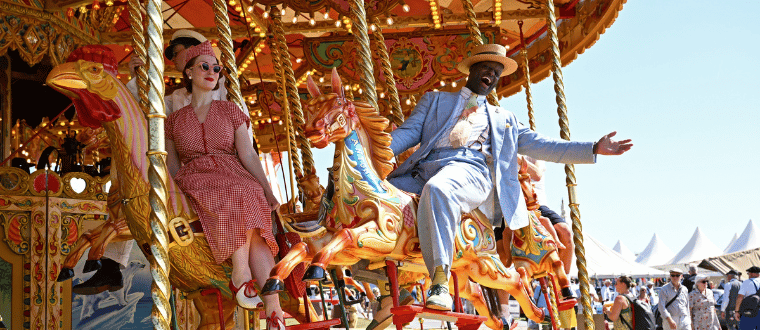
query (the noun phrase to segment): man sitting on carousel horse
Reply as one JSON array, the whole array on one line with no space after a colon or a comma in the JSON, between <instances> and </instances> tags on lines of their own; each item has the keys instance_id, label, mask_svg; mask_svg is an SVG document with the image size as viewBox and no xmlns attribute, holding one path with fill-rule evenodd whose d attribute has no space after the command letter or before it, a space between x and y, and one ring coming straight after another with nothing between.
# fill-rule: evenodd
<instances>
[{"instance_id":1,"label":"man sitting on carousel horse","mask_svg":"<svg viewBox=\"0 0 760 330\"><path fill-rule=\"evenodd\" d=\"M391 149L397 155L418 144L420 148L387 177L393 185L408 192L421 194L417 216L420 245L425 263L433 281L426 307L438 310L451 310L453 300L447 291L454 248L455 229L462 214L479 207L491 220L493 225L500 225L502 217L506 221L505 238L511 240L512 231L528 226L528 214L518 179L518 152L542 160L561 163L595 163L596 154L609 155L621 155L632 147L631 140L613 141L614 132L604 136L597 142L575 142L553 139L540 135L521 125L514 114L498 106L488 105L486 95L496 87L500 77L510 74L518 68L516 62L506 56L506 48L496 43L474 47L471 56L458 64L458 70L469 75L466 86L457 92L429 92L425 94L405 122L392 133ZM573 296L567 289L562 291L564 298Z\"/></svg>"}]
</instances>

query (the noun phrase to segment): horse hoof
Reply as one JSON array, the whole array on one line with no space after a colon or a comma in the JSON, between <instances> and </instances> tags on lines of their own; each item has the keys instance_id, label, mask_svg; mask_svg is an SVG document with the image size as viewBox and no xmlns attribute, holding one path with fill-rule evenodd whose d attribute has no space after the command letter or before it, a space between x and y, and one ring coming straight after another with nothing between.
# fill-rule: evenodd
<instances>
[{"instance_id":1,"label":"horse hoof","mask_svg":"<svg viewBox=\"0 0 760 330\"><path fill-rule=\"evenodd\" d=\"M324 268L318 266L312 265L305 271L303 278L304 281L313 280L320 280L325 278L326 274Z\"/></svg>"},{"instance_id":2,"label":"horse hoof","mask_svg":"<svg viewBox=\"0 0 760 330\"><path fill-rule=\"evenodd\" d=\"M57 278L57 282L62 282L72 278L75 276L73 269L67 268L62 268Z\"/></svg>"},{"instance_id":3,"label":"horse hoof","mask_svg":"<svg viewBox=\"0 0 760 330\"><path fill-rule=\"evenodd\" d=\"M285 286L283 281L279 279L268 279L265 283L261 290L261 294L264 295L268 295L275 294L277 293L285 290Z\"/></svg>"},{"instance_id":4,"label":"horse hoof","mask_svg":"<svg viewBox=\"0 0 760 330\"><path fill-rule=\"evenodd\" d=\"M87 260L84 265L83 270L84 273L90 272L98 270L102 267L102 263L99 259L97 260Z\"/></svg>"}]
</instances>

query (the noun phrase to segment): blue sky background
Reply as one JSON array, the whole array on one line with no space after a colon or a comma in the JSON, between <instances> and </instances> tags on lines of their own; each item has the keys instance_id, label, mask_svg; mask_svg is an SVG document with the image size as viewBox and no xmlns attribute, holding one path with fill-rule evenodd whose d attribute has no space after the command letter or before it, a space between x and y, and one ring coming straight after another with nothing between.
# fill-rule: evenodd
<instances>
[{"instance_id":1,"label":"blue sky background","mask_svg":"<svg viewBox=\"0 0 760 330\"><path fill-rule=\"evenodd\" d=\"M760 34L755 23L760 1L672 1L630 0L624 7L616 21L600 38L596 44L563 69L572 140L594 141L610 131L618 130L618 137L634 139L634 149L620 157L600 157L596 165L576 165L578 201L585 233L612 248L619 239L634 253L642 251L655 232L675 254L684 246L698 226L717 247L723 250L735 233L741 233L749 219L760 220L760 108L757 99L760 94L760 45ZM548 78L533 86L538 131L549 136L560 138L552 78ZM548 164L546 188L550 207L559 211L561 199L567 200L563 165ZM515 113L522 122L528 122L525 94L521 93L500 101L503 107ZM324 180L333 155L333 145L323 150L314 150L319 176Z\"/></svg>"}]
</instances>

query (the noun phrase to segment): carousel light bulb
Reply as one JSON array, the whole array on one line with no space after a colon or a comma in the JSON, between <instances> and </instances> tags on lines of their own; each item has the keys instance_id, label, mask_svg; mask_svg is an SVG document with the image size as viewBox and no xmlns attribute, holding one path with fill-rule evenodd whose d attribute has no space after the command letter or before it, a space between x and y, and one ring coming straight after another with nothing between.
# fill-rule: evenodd
<instances>
[{"instance_id":1,"label":"carousel light bulb","mask_svg":"<svg viewBox=\"0 0 760 330\"><path fill-rule=\"evenodd\" d=\"M235 0L229 0L228 3L229 5L234 7L236 4L237 4Z\"/></svg>"},{"instance_id":2,"label":"carousel light bulb","mask_svg":"<svg viewBox=\"0 0 760 330\"><path fill-rule=\"evenodd\" d=\"M499 25L503 22L500 20L496 20L495 23L497 25Z\"/></svg>"},{"instance_id":3,"label":"carousel light bulb","mask_svg":"<svg viewBox=\"0 0 760 330\"><path fill-rule=\"evenodd\" d=\"M435 28L438 29L440 29L441 28L441 24L435 24Z\"/></svg>"},{"instance_id":4,"label":"carousel light bulb","mask_svg":"<svg viewBox=\"0 0 760 330\"><path fill-rule=\"evenodd\" d=\"M294 24L297 23L298 19L297 15L296 17L295 15L292 20L293 25Z\"/></svg>"},{"instance_id":5,"label":"carousel light bulb","mask_svg":"<svg viewBox=\"0 0 760 330\"><path fill-rule=\"evenodd\" d=\"M393 25L393 21L394 22L392 17L387 17L386 21L388 25Z\"/></svg>"},{"instance_id":6,"label":"carousel light bulb","mask_svg":"<svg viewBox=\"0 0 760 330\"><path fill-rule=\"evenodd\" d=\"M310 18L309 23L312 27L313 26L317 23L316 22L314 18Z\"/></svg>"},{"instance_id":7,"label":"carousel light bulb","mask_svg":"<svg viewBox=\"0 0 760 330\"><path fill-rule=\"evenodd\" d=\"M283 8L280 13L281 13L282 17L283 16L286 14L286 10L283 6Z\"/></svg>"},{"instance_id":8,"label":"carousel light bulb","mask_svg":"<svg viewBox=\"0 0 760 330\"><path fill-rule=\"evenodd\" d=\"M236 5L234 9L238 12L242 12L242 6L240 5Z\"/></svg>"},{"instance_id":9,"label":"carousel light bulb","mask_svg":"<svg viewBox=\"0 0 760 330\"><path fill-rule=\"evenodd\" d=\"M379 96L380 98L384 98L385 97L385 93L383 92L381 92Z\"/></svg>"},{"instance_id":10,"label":"carousel light bulb","mask_svg":"<svg viewBox=\"0 0 760 330\"><path fill-rule=\"evenodd\" d=\"M258 111L258 116L261 117L262 115L262 111Z\"/></svg>"},{"instance_id":11,"label":"carousel light bulb","mask_svg":"<svg viewBox=\"0 0 760 330\"><path fill-rule=\"evenodd\" d=\"M371 24L370 26L370 30L373 32L374 32L378 29L377 28L375 24Z\"/></svg>"},{"instance_id":12,"label":"carousel light bulb","mask_svg":"<svg viewBox=\"0 0 760 330\"><path fill-rule=\"evenodd\" d=\"M336 20L335 22L335 26L338 27L342 26L341 25L341 21L340 20Z\"/></svg>"},{"instance_id":13,"label":"carousel light bulb","mask_svg":"<svg viewBox=\"0 0 760 330\"><path fill-rule=\"evenodd\" d=\"M404 12L409 12L410 10L410 6L408 4L404 3L403 2L402 8Z\"/></svg>"},{"instance_id":14,"label":"carousel light bulb","mask_svg":"<svg viewBox=\"0 0 760 330\"><path fill-rule=\"evenodd\" d=\"M445 86L446 86L446 82L445 81L441 81L441 83L440 83L442 87Z\"/></svg>"},{"instance_id":15,"label":"carousel light bulb","mask_svg":"<svg viewBox=\"0 0 760 330\"><path fill-rule=\"evenodd\" d=\"M98 10L100 9L100 5L98 1L94 1L92 4L92 9L94 10Z\"/></svg>"},{"instance_id":16,"label":"carousel light bulb","mask_svg":"<svg viewBox=\"0 0 760 330\"><path fill-rule=\"evenodd\" d=\"M175 81L175 83L179 84L180 82L181 84L181 79L180 78L176 78Z\"/></svg>"},{"instance_id":17,"label":"carousel light bulb","mask_svg":"<svg viewBox=\"0 0 760 330\"><path fill-rule=\"evenodd\" d=\"M265 11L262 15L263 18L265 19L269 17L269 13Z\"/></svg>"},{"instance_id":18,"label":"carousel light bulb","mask_svg":"<svg viewBox=\"0 0 760 330\"><path fill-rule=\"evenodd\" d=\"M282 119L281 121L280 119L278 122L278 125L282 125L283 123Z\"/></svg>"},{"instance_id":19,"label":"carousel light bulb","mask_svg":"<svg viewBox=\"0 0 760 330\"><path fill-rule=\"evenodd\" d=\"M350 88L350 86L346 85L345 87L344 85L344 88L347 92Z\"/></svg>"},{"instance_id":20,"label":"carousel light bulb","mask_svg":"<svg viewBox=\"0 0 760 330\"><path fill-rule=\"evenodd\" d=\"M111 0L107 0L106 3L106 5L110 7L111 6L113 6L114 2Z\"/></svg>"},{"instance_id":21,"label":"carousel light bulb","mask_svg":"<svg viewBox=\"0 0 760 330\"><path fill-rule=\"evenodd\" d=\"M435 92L437 92L440 91L436 88L432 90Z\"/></svg>"},{"instance_id":22,"label":"carousel light bulb","mask_svg":"<svg viewBox=\"0 0 760 330\"><path fill-rule=\"evenodd\" d=\"M253 12L254 8L253 6L248 6L247 9L248 12L251 13Z\"/></svg>"},{"instance_id":23,"label":"carousel light bulb","mask_svg":"<svg viewBox=\"0 0 760 330\"><path fill-rule=\"evenodd\" d=\"M266 37L266 33L262 31L259 33L259 37L262 38Z\"/></svg>"},{"instance_id":24,"label":"carousel light bulb","mask_svg":"<svg viewBox=\"0 0 760 330\"><path fill-rule=\"evenodd\" d=\"M320 77L319 80L320 83L324 83L324 77Z\"/></svg>"},{"instance_id":25,"label":"carousel light bulb","mask_svg":"<svg viewBox=\"0 0 760 330\"><path fill-rule=\"evenodd\" d=\"M451 83L452 87L457 87L457 83L455 82L453 82Z\"/></svg>"},{"instance_id":26,"label":"carousel light bulb","mask_svg":"<svg viewBox=\"0 0 760 330\"><path fill-rule=\"evenodd\" d=\"M271 117L270 119L269 117L267 120L267 123L271 123L272 121Z\"/></svg>"},{"instance_id":27,"label":"carousel light bulb","mask_svg":"<svg viewBox=\"0 0 760 330\"><path fill-rule=\"evenodd\" d=\"M405 103L407 104L405 105L411 105L411 100L410 99L406 99Z\"/></svg>"},{"instance_id":28,"label":"carousel light bulb","mask_svg":"<svg viewBox=\"0 0 760 330\"><path fill-rule=\"evenodd\" d=\"M296 58L296 63L301 63L302 61L302 59L300 58Z\"/></svg>"}]
</instances>

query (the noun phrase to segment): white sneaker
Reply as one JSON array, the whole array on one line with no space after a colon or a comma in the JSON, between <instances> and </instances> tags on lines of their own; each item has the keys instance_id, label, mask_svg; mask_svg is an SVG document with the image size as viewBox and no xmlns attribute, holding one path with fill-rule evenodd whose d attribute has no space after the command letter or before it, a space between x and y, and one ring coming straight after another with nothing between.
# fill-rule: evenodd
<instances>
[{"instance_id":1,"label":"white sneaker","mask_svg":"<svg viewBox=\"0 0 760 330\"><path fill-rule=\"evenodd\" d=\"M448 286L440 284L434 284L431 288L429 292L429 296L426 303L425 307L432 309L446 311L451 311L453 303L453 300L448 290Z\"/></svg>"}]
</instances>

